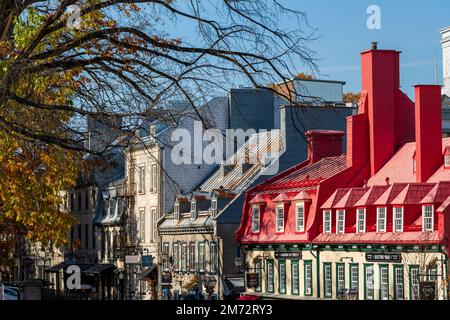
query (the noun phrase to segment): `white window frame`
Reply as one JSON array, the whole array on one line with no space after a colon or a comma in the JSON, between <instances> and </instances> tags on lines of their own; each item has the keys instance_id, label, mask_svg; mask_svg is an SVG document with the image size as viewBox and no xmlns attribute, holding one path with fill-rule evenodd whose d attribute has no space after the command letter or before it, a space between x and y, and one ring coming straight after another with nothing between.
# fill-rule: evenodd
<instances>
[{"instance_id":1,"label":"white window frame","mask_svg":"<svg viewBox=\"0 0 450 320\"><path fill-rule=\"evenodd\" d=\"M206 266L206 243L204 242L199 242L198 247L198 271L201 272L205 272Z\"/></svg>"},{"instance_id":2,"label":"white window frame","mask_svg":"<svg viewBox=\"0 0 450 320\"><path fill-rule=\"evenodd\" d=\"M151 208L152 229L152 238L151 240L156 242L158 237L157 223L158 219L157 212L157 208Z\"/></svg>"},{"instance_id":3,"label":"white window frame","mask_svg":"<svg viewBox=\"0 0 450 320\"><path fill-rule=\"evenodd\" d=\"M402 207L394 206L393 209L393 232L396 233L403 232L404 220L404 208ZM396 215L399 214L399 216Z\"/></svg>"},{"instance_id":4,"label":"white window frame","mask_svg":"<svg viewBox=\"0 0 450 320\"><path fill-rule=\"evenodd\" d=\"M286 262L285 260L283 261L279 261L279 288L280 294L286 294L287 284L287 277L286 266Z\"/></svg>"},{"instance_id":5,"label":"white window frame","mask_svg":"<svg viewBox=\"0 0 450 320\"><path fill-rule=\"evenodd\" d=\"M180 246L178 242L177 242L173 244L173 255L172 259L174 270L175 271L180 271L179 267L180 265Z\"/></svg>"},{"instance_id":6,"label":"white window frame","mask_svg":"<svg viewBox=\"0 0 450 320\"><path fill-rule=\"evenodd\" d=\"M299 232L304 232L305 230L305 203L303 202L300 202L296 203L296 231Z\"/></svg>"},{"instance_id":7,"label":"white window frame","mask_svg":"<svg viewBox=\"0 0 450 320\"><path fill-rule=\"evenodd\" d=\"M253 206L252 207L252 233L259 233L260 231L260 217L261 219L260 207L259 205L255 205Z\"/></svg>"},{"instance_id":8,"label":"white window frame","mask_svg":"<svg viewBox=\"0 0 450 320\"><path fill-rule=\"evenodd\" d=\"M141 194L145 194L145 164L140 164L138 170L138 183L139 181L138 192Z\"/></svg>"},{"instance_id":9,"label":"white window frame","mask_svg":"<svg viewBox=\"0 0 450 320\"><path fill-rule=\"evenodd\" d=\"M446 168L450 167L450 155L448 154L447 153L444 157L444 165Z\"/></svg>"},{"instance_id":10,"label":"white window frame","mask_svg":"<svg viewBox=\"0 0 450 320\"><path fill-rule=\"evenodd\" d=\"M377 210L377 218L376 225L377 233L384 233L386 232L387 212L387 207L379 207L375 210ZM383 217L384 222L382 226L384 228L380 228L380 210L383 209L384 209L384 219Z\"/></svg>"},{"instance_id":11,"label":"white window frame","mask_svg":"<svg viewBox=\"0 0 450 320\"><path fill-rule=\"evenodd\" d=\"M324 210L323 213L323 233L330 234L332 233L332 211L330 210Z\"/></svg>"},{"instance_id":12,"label":"white window frame","mask_svg":"<svg viewBox=\"0 0 450 320\"><path fill-rule=\"evenodd\" d=\"M285 211L284 204L282 204L276 206L276 233L283 233L285 229ZM280 213L282 209L282 219L280 219ZM280 223L281 221L281 225Z\"/></svg>"},{"instance_id":13,"label":"white window frame","mask_svg":"<svg viewBox=\"0 0 450 320\"><path fill-rule=\"evenodd\" d=\"M345 234L345 210L341 209L336 211L336 234ZM342 230L341 228L342 226Z\"/></svg>"},{"instance_id":14,"label":"white window frame","mask_svg":"<svg viewBox=\"0 0 450 320\"><path fill-rule=\"evenodd\" d=\"M215 241L211 241L210 244L210 272L214 274L217 273L218 265L218 249L217 242Z\"/></svg>"},{"instance_id":15,"label":"white window frame","mask_svg":"<svg viewBox=\"0 0 450 320\"><path fill-rule=\"evenodd\" d=\"M389 300L389 266L387 265L383 265L385 266L380 266L380 270L379 274L380 278L380 300ZM385 276L386 274L385 280L383 277L383 271L387 272L386 273Z\"/></svg>"},{"instance_id":16,"label":"white window frame","mask_svg":"<svg viewBox=\"0 0 450 320\"><path fill-rule=\"evenodd\" d=\"M410 268L410 279L409 279L411 283L411 295L410 300L418 300L419 298L419 290L420 282L419 267L417 266L415 266Z\"/></svg>"},{"instance_id":17,"label":"white window frame","mask_svg":"<svg viewBox=\"0 0 450 320\"><path fill-rule=\"evenodd\" d=\"M216 217L217 211L217 200L218 199L215 198L211 199L211 215L213 218Z\"/></svg>"},{"instance_id":18,"label":"white window frame","mask_svg":"<svg viewBox=\"0 0 450 320\"><path fill-rule=\"evenodd\" d=\"M330 264L324 264L324 291L325 297L331 297L332 295L332 265Z\"/></svg>"},{"instance_id":19,"label":"white window frame","mask_svg":"<svg viewBox=\"0 0 450 320\"><path fill-rule=\"evenodd\" d=\"M394 268L394 281L395 299L398 300L404 300L405 296L404 298L404 272L403 268L397 267L398 268ZM401 279L400 279L400 275L398 272L400 271L401 273ZM399 279L402 281L398 281Z\"/></svg>"},{"instance_id":20,"label":"white window frame","mask_svg":"<svg viewBox=\"0 0 450 320\"><path fill-rule=\"evenodd\" d=\"M192 200L191 203L190 214L191 212L191 220L195 220L197 217L197 211L196 200Z\"/></svg>"},{"instance_id":21,"label":"white window frame","mask_svg":"<svg viewBox=\"0 0 450 320\"><path fill-rule=\"evenodd\" d=\"M189 245L189 270L191 271L195 271L196 269L196 260L195 262L196 254L196 242L190 242Z\"/></svg>"},{"instance_id":22,"label":"white window frame","mask_svg":"<svg viewBox=\"0 0 450 320\"><path fill-rule=\"evenodd\" d=\"M369 265L365 267L365 273L364 277L365 283L365 299L370 300L374 300L374 265Z\"/></svg>"},{"instance_id":23,"label":"white window frame","mask_svg":"<svg viewBox=\"0 0 450 320\"><path fill-rule=\"evenodd\" d=\"M433 232L434 230L434 206L432 205L423 205L422 208L422 232ZM429 217L427 217L427 209L428 209L431 208L431 216ZM426 220L431 220L430 223Z\"/></svg>"},{"instance_id":24,"label":"white window frame","mask_svg":"<svg viewBox=\"0 0 450 320\"><path fill-rule=\"evenodd\" d=\"M345 289L345 265L343 264L338 264L336 270L336 281L337 285L336 290L337 294L341 289Z\"/></svg>"},{"instance_id":25,"label":"white window frame","mask_svg":"<svg viewBox=\"0 0 450 320\"><path fill-rule=\"evenodd\" d=\"M158 184L158 173L157 166L156 164L152 164L151 168L152 172L152 182L151 189L152 187L152 192L157 192Z\"/></svg>"},{"instance_id":26,"label":"white window frame","mask_svg":"<svg viewBox=\"0 0 450 320\"><path fill-rule=\"evenodd\" d=\"M359 266L357 265L350 265L350 289L354 289L358 291L359 293Z\"/></svg>"},{"instance_id":27,"label":"white window frame","mask_svg":"<svg viewBox=\"0 0 450 320\"><path fill-rule=\"evenodd\" d=\"M291 259L291 267L292 285L292 293L297 295L300 293L299 276L299 261L295 261L295 264Z\"/></svg>"},{"instance_id":28,"label":"white window frame","mask_svg":"<svg viewBox=\"0 0 450 320\"><path fill-rule=\"evenodd\" d=\"M187 272L188 270L187 262L188 254L188 247L187 242L182 242L181 244L181 248L180 253L181 251L180 257L181 272Z\"/></svg>"},{"instance_id":29,"label":"white window frame","mask_svg":"<svg viewBox=\"0 0 450 320\"><path fill-rule=\"evenodd\" d=\"M274 261L272 260L273 261L268 261L266 265L267 269L267 292L270 293L274 293L275 290L274 285L275 287L274 280Z\"/></svg>"},{"instance_id":30,"label":"white window frame","mask_svg":"<svg viewBox=\"0 0 450 320\"><path fill-rule=\"evenodd\" d=\"M305 288L305 295L312 295L312 263L308 263L304 265L304 266Z\"/></svg>"},{"instance_id":31,"label":"white window frame","mask_svg":"<svg viewBox=\"0 0 450 320\"><path fill-rule=\"evenodd\" d=\"M174 207L174 220L179 220L180 216L179 207L179 202L177 202L179 201L175 202Z\"/></svg>"},{"instance_id":32,"label":"white window frame","mask_svg":"<svg viewBox=\"0 0 450 320\"><path fill-rule=\"evenodd\" d=\"M145 239L146 234L145 233L146 221L146 217L145 208L139 208L139 239L142 243L146 243L146 237Z\"/></svg>"},{"instance_id":33,"label":"white window frame","mask_svg":"<svg viewBox=\"0 0 450 320\"><path fill-rule=\"evenodd\" d=\"M362 234L366 233L366 208L358 208L356 212L357 218L357 232L358 234Z\"/></svg>"}]
</instances>

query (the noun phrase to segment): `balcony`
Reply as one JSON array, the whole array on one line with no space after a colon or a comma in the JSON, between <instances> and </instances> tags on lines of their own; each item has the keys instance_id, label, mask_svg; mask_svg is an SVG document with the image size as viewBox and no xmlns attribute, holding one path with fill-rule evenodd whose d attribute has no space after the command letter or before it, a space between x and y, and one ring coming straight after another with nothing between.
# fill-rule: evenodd
<instances>
[{"instance_id":1,"label":"balcony","mask_svg":"<svg viewBox=\"0 0 450 320\"><path fill-rule=\"evenodd\" d=\"M117 196L120 197L131 197L135 195L136 193L136 183L124 183L117 186Z\"/></svg>"}]
</instances>

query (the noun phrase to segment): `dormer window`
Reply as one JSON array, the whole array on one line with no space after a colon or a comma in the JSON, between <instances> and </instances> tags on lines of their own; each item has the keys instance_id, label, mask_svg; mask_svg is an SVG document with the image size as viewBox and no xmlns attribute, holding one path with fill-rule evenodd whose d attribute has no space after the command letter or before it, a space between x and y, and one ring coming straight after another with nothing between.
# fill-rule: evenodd
<instances>
[{"instance_id":1,"label":"dormer window","mask_svg":"<svg viewBox=\"0 0 450 320\"><path fill-rule=\"evenodd\" d=\"M366 209L364 208L359 208L357 211L357 233L362 234L366 232Z\"/></svg>"},{"instance_id":2,"label":"dormer window","mask_svg":"<svg viewBox=\"0 0 450 320\"><path fill-rule=\"evenodd\" d=\"M296 231L299 232L304 232L305 216L305 206L304 202L300 202L296 204Z\"/></svg>"},{"instance_id":3,"label":"dormer window","mask_svg":"<svg viewBox=\"0 0 450 320\"><path fill-rule=\"evenodd\" d=\"M344 234L345 232L345 210L337 210L336 216L337 214L336 223L336 233L339 234Z\"/></svg>"},{"instance_id":4,"label":"dormer window","mask_svg":"<svg viewBox=\"0 0 450 320\"><path fill-rule=\"evenodd\" d=\"M260 232L260 206L258 205L254 205L252 208L252 231L253 233L257 233Z\"/></svg>"},{"instance_id":5,"label":"dormer window","mask_svg":"<svg viewBox=\"0 0 450 320\"><path fill-rule=\"evenodd\" d=\"M444 166L447 170L448 169L450 168L450 154L446 154L444 157Z\"/></svg>"},{"instance_id":6,"label":"dormer window","mask_svg":"<svg viewBox=\"0 0 450 320\"><path fill-rule=\"evenodd\" d=\"M156 140L155 135L156 137L156 127L155 125L151 125L149 129L150 133L149 131L149 138L151 143L154 143Z\"/></svg>"},{"instance_id":7,"label":"dormer window","mask_svg":"<svg viewBox=\"0 0 450 320\"><path fill-rule=\"evenodd\" d=\"M422 208L422 231L425 232L432 232L434 229L434 209L432 205L424 205Z\"/></svg>"},{"instance_id":8,"label":"dormer window","mask_svg":"<svg viewBox=\"0 0 450 320\"><path fill-rule=\"evenodd\" d=\"M174 220L179 220L180 216L179 209L179 203L177 202L175 202L174 207Z\"/></svg>"},{"instance_id":9,"label":"dormer window","mask_svg":"<svg viewBox=\"0 0 450 320\"><path fill-rule=\"evenodd\" d=\"M284 208L284 204L280 204L280 205L276 207L276 231L277 233L284 232L284 223L285 215Z\"/></svg>"},{"instance_id":10,"label":"dormer window","mask_svg":"<svg viewBox=\"0 0 450 320\"><path fill-rule=\"evenodd\" d=\"M330 234L331 232L332 218L331 214L331 210L324 210L323 213L323 233L325 233Z\"/></svg>"},{"instance_id":11,"label":"dormer window","mask_svg":"<svg viewBox=\"0 0 450 320\"><path fill-rule=\"evenodd\" d=\"M216 200L215 198L211 200L211 217L215 218L217 213L217 198Z\"/></svg>"},{"instance_id":12,"label":"dormer window","mask_svg":"<svg viewBox=\"0 0 450 320\"><path fill-rule=\"evenodd\" d=\"M196 201L194 200L192 200L191 205L191 219L193 220L197 218L197 210Z\"/></svg>"},{"instance_id":13,"label":"dormer window","mask_svg":"<svg viewBox=\"0 0 450 320\"><path fill-rule=\"evenodd\" d=\"M377 233L386 232L386 207L379 207L381 208L377 208Z\"/></svg>"},{"instance_id":14,"label":"dormer window","mask_svg":"<svg viewBox=\"0 0 450 320\"><path fill-rule=\"evenodd\" d=\"M399 232L403 232L403 207L394 207L393 210L393 222L394 220L393 231L394 233Z\"/></svg>"}]
</instances>

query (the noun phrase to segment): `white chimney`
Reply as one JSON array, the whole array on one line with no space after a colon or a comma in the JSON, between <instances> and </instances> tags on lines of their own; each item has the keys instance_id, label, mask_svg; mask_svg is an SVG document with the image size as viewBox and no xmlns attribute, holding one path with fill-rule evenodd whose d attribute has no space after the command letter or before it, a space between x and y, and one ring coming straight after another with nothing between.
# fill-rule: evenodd
<instances>
[{"instance_id":1,"label":"white chimney","mask_svg":"<svg viewBox=\"0 0 450 320\"><path fill-rule=\"evenodd\" d=\"M449 97L450 97L450 26L446 28L441 30L441 41L443 53L443 92L441 92Z\"/></svg>"}]
</instances>

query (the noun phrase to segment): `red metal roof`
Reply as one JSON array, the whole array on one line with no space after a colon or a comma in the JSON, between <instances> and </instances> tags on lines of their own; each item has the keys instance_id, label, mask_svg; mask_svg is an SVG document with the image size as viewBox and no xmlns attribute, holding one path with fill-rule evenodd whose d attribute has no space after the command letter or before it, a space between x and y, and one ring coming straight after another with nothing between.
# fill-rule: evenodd
<instances>
[{"instance_id":1,"label":"red metal roof","mask_svg":"<svg viewBox=\"0 0 450 320\"><path fill-rule=\"evenodd\" d=\"M335 204L339 202L350 190L352 188L339 188L329 197L321 207L321 209L328 209L333 208Z\"/></svg>"},{"instance_id":2,"label":"red metal roof","mask_svg":"<svg viewBox=\"0 0 450 320\"><path fill-rule=\"evenodd\" d=\"M390 203L391 204L395 205L412 204L416 204L421 202L421 201L428 193L434 186L434 184L419 184L414 183L410 184L401 191Z\"/></svg>"},{"instance_id":3,"label":"red metal roof","mask_svg":"<svg viewBox=\"0 0 450 320\"><path fill-rule=\"evenodd\" d=\"M291 200L285 193L281 193L271 201L276 202L287 202L291 201Z\"/></svg>"},{"instance_id":4,"label":"red metal roof","mask_svg":"<svg viewBox=\"0 0 450 320\"><path fill-rule=\"evenodd\" d=\"M441 205L437 210L437 212L444 212L444 211L450 204L450 195Z\"/></svg>"},{"instance_id":5,"label":"red metal roof","mask_svg":"<svg viewBox=\"0 0 450 320\"><path fill-rule=\"evenodd\" d=\"M345 194L346 195L334 205L333 208L342 208L353 207L358 200L367 192L369 188L352 188L350 191Z\"/></svg>"},{"instance_id":6,"label":"red metal roof","mask_svg":"<svg viewBox=\"0 0 450 320\"><path fill-rule=\"evenodd\" d=\"M401 147L387 163L373 176L368 181L369 186L385 184L386 178L389 178L389 183L410 183L416 181L416 174L413 170L413 158L416 148L416 142L410 142ZM450 169L444 168L444 164L436 170L436 171L426 182L434 183L445 180L450 181ZM446 149L450 147L450 138L442 138L443 152L444 153Z\"/></svg>"},{"instance_id":7,"label":"red metal roof","mask_svg":"<svg viewBox=\"0 0 450 320\"><path fill-rule=\"evenodd\" d=\"M430 233L424 233L420 231L409 232L394 233L390 232L384 233L369 232L362 234L351 233L341 234L329 234L321 233L312 241L316 243L339 244L343 243L360 244L371 244L375 243L380 244L411 244L427 242L428 243L438 243L443 240L438 236L438 231L434 231Z\"/></svg>"},{"instance_id":8,"label":"red metal roof","mask_svg":"<svg viewBox=\"0 0 450 320\"><path fill-rule=\"evenodd\" d=\"M300 191L293 199L294 200L298 200L311 201L312 199L310 195L304 190Z\"/></svg>"},{"instance_id":9,"label":"red metal roof","mask_svg":"<svg viewBox=\"0 0 450 320\"><path fill-rule=\"evenodd\" d=\"M265 203L265 201L263 197L262 196L258 194L259 195L257 195L251 199L252 200L248 202L251 204Z\"/></svg>"},{"instance_id":10,"label":"red metal roof","mask_svg":"<svg viewBox=\"0 0 450 320\"><path fill-rule=\"evenodd\" d=\"M389 187L373 204L376 205L383 205L391 203L391 201L395 199L397 196L407 185L406 183L397 183L390 186Z\"/></svg>"},{"instance_id":11,"label":"red metal roof","mask_svg":"<svg viewBox=\"0 0 450 320\"><path fill-rule=\"evenodd\" d=\"M364 206L371 205L390 187L386 185L382 185L384 186L374 186L369 189L354 205L355 206Z\"/></svg>"}]
</instances>

